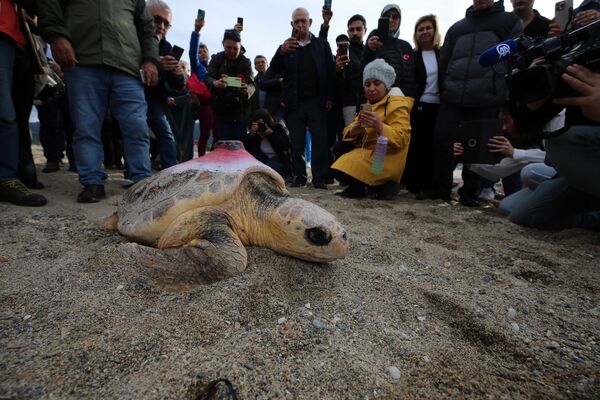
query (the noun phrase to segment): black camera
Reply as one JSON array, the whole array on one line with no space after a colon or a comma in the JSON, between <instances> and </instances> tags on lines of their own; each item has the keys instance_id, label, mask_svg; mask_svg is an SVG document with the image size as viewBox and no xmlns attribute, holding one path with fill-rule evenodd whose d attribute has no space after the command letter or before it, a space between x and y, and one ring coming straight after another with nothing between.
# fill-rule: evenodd
<instances>
[{"instance_id":1,"label":"black camera","mask_svg":"<svg viewBox=\"0 0 600 400\"><path fill-rule=\"evenodd\" d=\"M569 65L578 64L596 72L600 71L600 20L576 30L556 37L534 39L527 37L522 37L515 40L517 44L517 54L508 60L512 70L507 76L507 82L511 115L520 129L524 130L541 132L543 128L564 106L556 105L551 101L555 98L579 96L576 92L562 81L561 76ZM540 57L544 57L544 63L529 67L533 61Z\"/></svg>"},{"instance_id":2,"label":"black camera","mask_svg":"<svg viewBox=\"0 0 600 400\"><path fill-rule=\"evenodd\" d=\"M266 132L268 128L267 124L266 123L261 121L257 123L258 127L258 131L261 132Z\"/></svg>"}]
</instances>

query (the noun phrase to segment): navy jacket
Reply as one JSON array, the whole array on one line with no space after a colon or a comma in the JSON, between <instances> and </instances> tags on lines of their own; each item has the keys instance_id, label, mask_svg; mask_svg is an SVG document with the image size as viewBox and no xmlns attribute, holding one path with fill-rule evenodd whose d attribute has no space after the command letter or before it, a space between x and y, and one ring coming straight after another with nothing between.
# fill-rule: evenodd
<instances>
[{"instance_id":1,"label":"navy jacket","mask_svg":"<svg viewBox=\"0 0 600 400\"><path fill-rule=\"evenodd\" d=\"M311 36L311 41L308 47L315 63L318 77L319 100L324 108L326 101L334 101L335 92L335 64L333 58L331 49L327 41L310 34ZM285 54L280 54L281 46L280 46L271 61L270 67L274 73L278 73L283 74L282 96L286 109L296 109L298 102L298 89L297 84L298 56L296 51L290 51Z\"/></svg>"}]
</instances>

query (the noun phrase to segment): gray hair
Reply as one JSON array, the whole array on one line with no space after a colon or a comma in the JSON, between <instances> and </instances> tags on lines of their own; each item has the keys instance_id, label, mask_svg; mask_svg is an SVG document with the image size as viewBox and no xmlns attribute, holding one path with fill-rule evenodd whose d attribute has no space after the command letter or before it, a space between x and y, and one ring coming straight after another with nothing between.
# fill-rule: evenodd
<instances>
[{"instance_id":1,"label":"gray hair","mask_svg":"<svg viewBox=\"0 0 600 400\"><path fill-rule=\"evenodd\" d=\"M306 13L309 19L310 17L309 11L305 8L303 7L299 7L295 9L292 14L292 21L295 15L298 13Z\"/></svg>"},{"instance_id":2,"label":"gray hair","mask_svg":"<svg viewBox=\"0 0 600 400\"><path fill-rule=\"evenodd\" d=\"M161 0L147 0L146 2L146 6L149 10L153 7L157 7L166 11L171 14L172 14L172 12L168 4L165 2Z\"/></svg>"}]
</instances>

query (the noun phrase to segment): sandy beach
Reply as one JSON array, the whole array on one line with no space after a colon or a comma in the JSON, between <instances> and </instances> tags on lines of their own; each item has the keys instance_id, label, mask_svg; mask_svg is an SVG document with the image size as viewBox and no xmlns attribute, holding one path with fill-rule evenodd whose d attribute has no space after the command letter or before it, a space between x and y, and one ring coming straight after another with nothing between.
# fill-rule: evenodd
<instances>
[{"instance_id":1,"label":"sandy beach","mask_svg":"<svg viewBox=\"0 0 600 400\"><path fill-rule=\"evenodd\" d=\"M336 216L347 230L351 241L349 257L324 266L285 257L265 248L249 247L249 266L240 276L185 292L170 292L159 289L140 266L117 249L128 240L116 233L99 229L99 224L114 211L124 188L122 174L112 170L105 201L85 206L74 201L80 188L76 174L64 171L40 175L49 204L39 209L0 204L0 399L192 399L201 394L208 382L221 377L232 381L240 399L430 399L451 398L530 399L597 399L600 395L600 234L579 230L541 232L513 225L491 207L475 209L434 201L416 201L405 191L393 201L351 200L335 197L336 185L326 191L309 188L290 189L292 194L318 204Z\"/></svg>"}]
</instances>

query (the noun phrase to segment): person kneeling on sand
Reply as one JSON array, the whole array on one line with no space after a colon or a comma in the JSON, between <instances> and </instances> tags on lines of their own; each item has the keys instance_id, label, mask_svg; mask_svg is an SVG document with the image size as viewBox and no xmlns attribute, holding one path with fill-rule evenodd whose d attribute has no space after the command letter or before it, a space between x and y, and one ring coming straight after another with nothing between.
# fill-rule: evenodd
<instances>
[{"instance_id":1,"label":"person kneeling on sand","mask_svg":"<svg viewBox=\"0 0 600 400\"><path fill-rule=\"evenodd\" d=\"M377 199L391 199L396 196L400 189L400 180L404 170L410 139L410 113L415 99L405 96L399 88L391 88L396 78L394 68L381 59L376 59L367 65L363 72L363 85L368 104L362 106L362 110L344 130L342 140L353 144L354 149L341 156L332 166L334 177L348 188L335 194L349 198L357 198L366 197L368 189L375 193ZM374 156L379 137L388 140L382 169L374 168Z\"/></svg>"}]
</instances>

